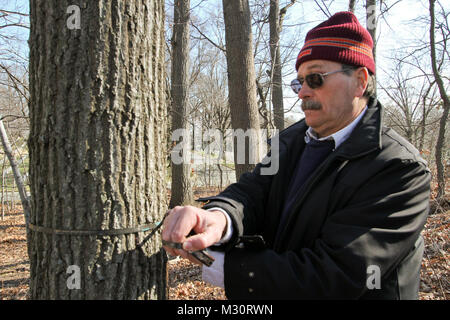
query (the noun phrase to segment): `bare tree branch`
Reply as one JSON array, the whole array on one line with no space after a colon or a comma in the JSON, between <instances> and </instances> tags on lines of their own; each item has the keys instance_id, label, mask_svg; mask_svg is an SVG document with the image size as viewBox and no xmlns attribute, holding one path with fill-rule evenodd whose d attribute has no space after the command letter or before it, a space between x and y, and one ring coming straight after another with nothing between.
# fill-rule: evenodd
<instances>
[{"instance_id":1,"label":"bare tree branch","mask_svg":"<svg viewBox=\"0 0 450 320\"><path fill-rule=\"evenodd\" d=\"M15 89L25 98L28 103L29 101L29 99L27 94L19 88L19 83L27 92L28 90L28 88L14 75L4 66L0 63L0 69L4 70L7 74L8 76L11 80Z\"/></svg>"},{"instance_id":2,"label":"bare tree branch","mask_svg":"<svg viewBox=\"0 0 450 320\"><path fill-rule=\"evenodd\" d=\"M200 35L214 46L223 52L226 53L226 49L223 47L217 44L207 36L191 21L190 25L195 29L197 30L197 31Z\"/></svg>"},{"instance_id":3,"label":"bare tree branch","mask_svg":"<svg viewBox=\"0 0 450 320\"><path fill-rule=\"evenodd\" d=\"M316 0L314 0L314 1L319 8L324 14L327 18L331 17L331 14L329 10L327 5L325 4L323 0L321 0L321 3L320 3Z\"/></svg>"},{"instance_id":4,"label":"bare tree branch","mask_svg":"<svg viewBox=\"0 0 450 320\"><path fill-rule=\"evenodd\" d=\"M2 9L0 9L0 13L3 13L7 15L18 15L27 17L30 15L25 13L14 11L10 11Z\"/></svg>"}]
</instances>

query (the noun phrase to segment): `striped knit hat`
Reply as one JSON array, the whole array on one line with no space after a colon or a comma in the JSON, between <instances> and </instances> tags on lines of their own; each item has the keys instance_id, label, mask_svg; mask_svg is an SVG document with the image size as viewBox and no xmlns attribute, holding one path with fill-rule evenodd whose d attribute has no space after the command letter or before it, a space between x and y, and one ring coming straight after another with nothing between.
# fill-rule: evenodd
<instances>
[{"instance_id":1,"label":"striped knit hat","mask_svg":"<svg viewBox=\"0 0 450 320\"><path fill-rule=\"evenodd\" d=\"M372 51L373 45L373 41L371 36L367 30L361 25L354 14L350 12L340 12L335 14L326 21L320 24L308 32L305 39L305 43L297 58L296 67L297 71L301 63L311 60L319 59L333 61L350 65L366 67L371 74L375 74L375 64Z\"/></svg>"}]
</instances>

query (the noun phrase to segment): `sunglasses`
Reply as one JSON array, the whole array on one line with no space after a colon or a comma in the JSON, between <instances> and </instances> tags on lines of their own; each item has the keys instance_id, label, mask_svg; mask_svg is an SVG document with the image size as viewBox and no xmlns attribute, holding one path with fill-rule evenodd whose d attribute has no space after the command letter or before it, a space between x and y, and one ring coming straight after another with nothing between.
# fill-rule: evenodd
<instances>
[{"instance_id":1,"label":"sunglasses","mask_svg":"<svg viewBox=\"0 0 450 320\"><path fill-rule=\"evenodd\" d=\"M352 69L342 69L340 70L324 73L314 73L306 75L304 79L303 78L297 79L297 78L291 81L291 87L293 91L297 94L301 89L303 85L304 81L306 81L306 82L311 89L316 89L322 86L324 82L324 77L335 73L348 71Z\"/></svg>"}]
</instances>

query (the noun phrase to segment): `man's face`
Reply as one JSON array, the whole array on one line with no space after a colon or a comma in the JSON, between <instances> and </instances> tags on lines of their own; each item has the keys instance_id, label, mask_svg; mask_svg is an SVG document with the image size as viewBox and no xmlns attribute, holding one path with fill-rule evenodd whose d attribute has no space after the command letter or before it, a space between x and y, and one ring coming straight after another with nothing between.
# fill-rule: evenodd
<instances>
[{"instance_id":1,"label":"man's face","mask_svg":"<svg viewBox=\"0 0 450 320\"><path fill-rule=\"evenodd\" d=\"M302 99L302 107L307 125L311 127L321 138L333 134L348 125L358 116L362 109L356 102L355 97L361 96L360 80L358 74L361 72L355 71L348 75L343 72L334 73L324 77L323 85L315 89L310 88L305 80L302 87L298 94L299 98ZM338 63L324 60L312 60L302 63L299 68L297 75L299 79L304 79L308 74L317 73L326 73L336 71L342 69L342 65Z\"/></svg>"}]
</instances>

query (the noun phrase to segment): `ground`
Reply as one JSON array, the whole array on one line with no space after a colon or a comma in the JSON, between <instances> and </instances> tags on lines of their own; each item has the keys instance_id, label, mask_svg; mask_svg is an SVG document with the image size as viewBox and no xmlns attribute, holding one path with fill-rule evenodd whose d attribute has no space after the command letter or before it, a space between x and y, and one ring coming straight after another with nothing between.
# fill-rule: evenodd
<instances>
[{"instance_id":1,"label":"ground","mask_svg":"<svg viewBox=\"0 0 450 320\"><path fill-rule=\"evenodd\" d=\"M24 300L29 298L29 262L27 252L24 217L20 207L16 208L5 213L3 221L0 219L0 300ZM450 211L437 210L437 213L430 215L422 234L425 240L425 252L422 264L421 275L421 283L419 295L420 300L448 300L450 296L450 238ZM176 259L169 261L168 265L169 275L169 300L222 300L226 299L223 289L211 286L201 281L201 268L184 259Z\"/></svg>"}]
</instances>

